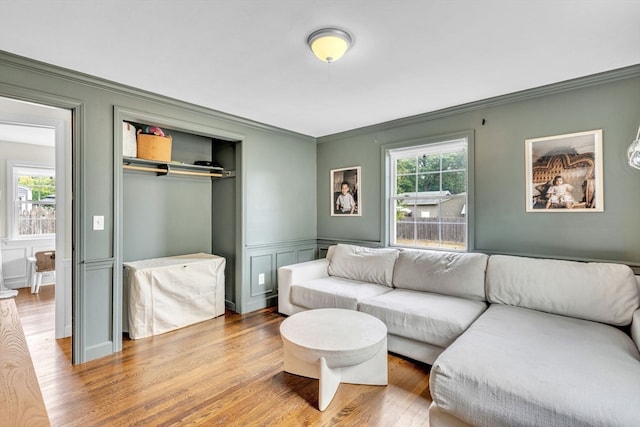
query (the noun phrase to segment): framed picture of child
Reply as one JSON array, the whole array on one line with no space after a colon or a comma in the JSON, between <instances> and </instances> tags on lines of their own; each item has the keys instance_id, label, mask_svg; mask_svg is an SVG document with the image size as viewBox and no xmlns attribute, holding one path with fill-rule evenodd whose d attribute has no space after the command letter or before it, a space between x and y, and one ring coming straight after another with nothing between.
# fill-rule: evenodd
<instances>
[{"instance_id":1,"label":"framed picture of child","mask_svg":"<svg viewBox=\"0 0 640 427\"><path fill-rule=\"evenodd\" d=\"M525 140L526 150L526 212L600 212L604 211L602 156L602 129Z\"/></svg>"},{"instance_id":2,"label":"framed picture of child","mask_svg":"<svg viewBox=\"0 0 640 427\"><path fill-rule=\"evenodd\" d=\"M361 186L361 167L357 166L331 170L331 216L362 216Z\"/></svg>"}]
</instances>

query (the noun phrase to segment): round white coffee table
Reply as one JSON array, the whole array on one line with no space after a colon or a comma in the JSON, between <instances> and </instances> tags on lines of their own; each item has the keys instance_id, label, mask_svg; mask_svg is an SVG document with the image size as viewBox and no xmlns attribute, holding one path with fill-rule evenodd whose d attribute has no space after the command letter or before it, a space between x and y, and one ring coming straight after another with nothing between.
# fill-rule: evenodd
<instances>
[{"instance_id":1,"label":"round white coffee table","mask_svg":"<svg viewBox=\"0 0 640 427\"><path fill-rule=\"evenodd\" d=\"M319 379L319 392L318 405L320 410L324 411L331 401L340 383L376 385L387 385L387 329L384 323L373 316L353 310L337 309L316 309L296 313L281 322L280 331L283 340L284 356L284 370L290 373L311 378Z\"/></svg>"}]
</instances>

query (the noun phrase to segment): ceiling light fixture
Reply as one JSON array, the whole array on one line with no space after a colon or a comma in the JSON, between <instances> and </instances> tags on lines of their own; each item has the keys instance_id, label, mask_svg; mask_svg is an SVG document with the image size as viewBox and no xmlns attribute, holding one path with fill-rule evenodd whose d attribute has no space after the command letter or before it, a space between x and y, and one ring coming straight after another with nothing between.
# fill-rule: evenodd
<instances>
[{"instance_id":1,"label":"ceiling light fixture","mask_svg":"<svg viewBox=\"0 0 640 427\"><path fill-rule=\"evenodd\" d=\"M352 45L352 38L350 34L343 30L335 28L324 28L315 31L308 36L307 43L317 58L324 62L330 63L339 60Z\"/></svg>"},{"instance_id":2,"label":"ceiling light fixture","mask_svg":"<svg viewBox=\"0 0 640 427\"><path fill-rule=\"evenodd\" d=\"M640 169L640 128L639 126L637 135L635 140L631 144L628 149L628 155L629 165L637 169Z\"/></svg>"}]
</instances>

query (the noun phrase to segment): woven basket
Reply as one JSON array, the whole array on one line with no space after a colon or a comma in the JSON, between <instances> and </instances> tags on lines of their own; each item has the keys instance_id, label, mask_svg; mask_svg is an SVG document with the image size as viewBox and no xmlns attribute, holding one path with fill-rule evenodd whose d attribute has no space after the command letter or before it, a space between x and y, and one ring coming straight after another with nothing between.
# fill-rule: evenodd
<instances>
[{"instance_id":1,"label":"woven basket","mask_svg":"<svg viewBox=\"0 0 640 427\"><path fill-rule=\"evenodd\" d=\"M171 161L172 138L169 135L164 137L150 134L145 134L139 133L137 136L137 157L142 159L169 162Z\"/></svg>"}]
</instances>

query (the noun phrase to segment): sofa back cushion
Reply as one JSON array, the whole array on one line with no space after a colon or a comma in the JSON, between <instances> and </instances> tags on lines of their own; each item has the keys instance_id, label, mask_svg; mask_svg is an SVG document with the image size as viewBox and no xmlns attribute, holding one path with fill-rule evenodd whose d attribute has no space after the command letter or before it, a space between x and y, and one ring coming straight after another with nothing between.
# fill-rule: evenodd
<instances>
[{"instance_id":1,"label":"sofa back cushion","mask_svg":"<svg viewBox=\"0 0 640 427\"><path fill-rule=\"evenodd\" d=\"M330 262L333 256L333 252L335 251L336 245L332 245L328 247L326 255L326 259Z\"/></svg>"},{"instance_id":2,"label":"sofa back cushion","mask_svg":"<svg viewBox=\"0 0 640 427\"><path fill-rule=\"evenodd\" d=\"M329 261L328 272L330 276L335 276L355 280L379 284L391 287L394 265L398 256L398 250L390 248L370 248L345 244L338 244L331 252Z\"/></svg>"},{"instance_id":3,"label":"sofa back cushion","mask_svg":"<svg viewBox=\"0 0 640 427\"><path fill-rule=\"evenodd\" d=\"M638 288L633 272L628 266L609 263L588 263L549 259L536 259L524 257L494 255L489 258L487 273L487 297L489 302L515 306L620 326L627 325L631 322L633 312L637 309L640 303Z\"/></svg>"},{"instance_id":4,"label":"sofa back cushion","mask_svg":"<svg viewBox=\"0 0 640 427\"><path fill-rule=\"evenodd\" d=\"M411 250L407 249L400 252L394 271L393 285L398 288L429 292L477 300L485 301L485 274L488 256L481 253L463 253L423 250Z\"/></svg>"}]
</instances>

